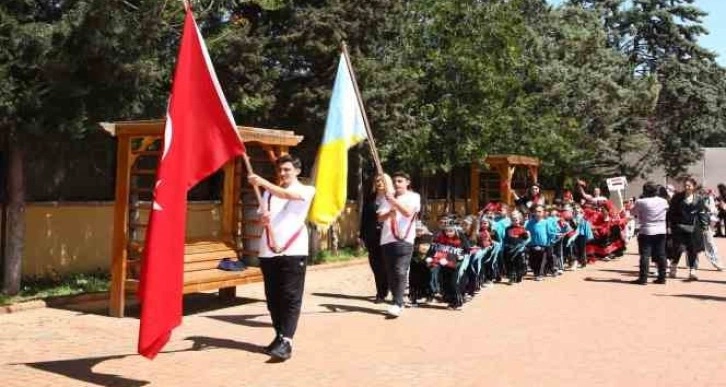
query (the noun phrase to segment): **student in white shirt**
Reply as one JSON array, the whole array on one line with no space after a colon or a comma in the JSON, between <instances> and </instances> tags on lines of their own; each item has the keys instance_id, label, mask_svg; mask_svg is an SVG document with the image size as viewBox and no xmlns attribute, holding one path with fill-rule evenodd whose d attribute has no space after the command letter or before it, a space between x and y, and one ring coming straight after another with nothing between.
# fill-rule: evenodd
<instances>
[{"instance_id":1,"label":"student in white shirt","mask_svg":"<svg viewBox=\"0 0 726 387\"><path fill-rule=\"evenodd\" d=\"M280 181L279 186L255 174L249 174L248 181L253 185L266 189L262 197L260 220L264 227L259 246L259 261L263 276L266 300L276 334L275 338L265 349L270 356L279 360L288 360L292 352L292 339L296 331L301 309L306 268L309 252L307 228L305 222L315 191L314 187L301 184L298 179L302 167L299 158L285 154L276 160Z\"/></svg>"},{"instance_id":2,"label":"student in white shirt","mask_svg":"<svg viewBox=\"0 0 726 387\"><path fill-rule=\"evenodd\" d=\"M414 244L416 216L420 211L421 203L419 194L409 190L410 182L410 176L403 172L397 172L392 175L394 192L387 192L385 196L386 200L382 204L377 211L378 217L382 223L381 242L382 256L385 262L390 290L393 296L393 303L388 310L388 314L393 317L398 317L402 312L404 304L403 298Z\"/></svg>"}]
</instances>

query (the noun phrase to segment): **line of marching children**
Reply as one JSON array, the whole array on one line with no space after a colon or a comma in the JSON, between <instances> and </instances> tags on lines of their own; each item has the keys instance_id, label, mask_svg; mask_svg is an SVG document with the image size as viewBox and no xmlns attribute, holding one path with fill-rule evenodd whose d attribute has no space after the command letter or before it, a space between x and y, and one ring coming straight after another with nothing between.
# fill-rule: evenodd
<instances>
[{"instance_id":1,"label":"line of marching children","mask_svg":"<svg viewBox=\"0 0 726 387\"><path fill-rule=\"evenodd\" d=\"M439 299L453 309L459 309L483 288L492 287L494 283L506 280L509 285L519 284L529 272L535 281L541 281L548 276L555 277L563 274L565 270L577 270L596 260L608 260L622 256L625 249L629 220L626 212L616 212L610 201L586 200L584 205L570 203L547 207L540 201L528 201L517 209L510 211L510 207L502 203L491 203L477 214L462 218L449 215L440 217L437 223L438 229L432 233L424 226L419 226L409 273L409 298L412 305Z\"/></svg>"}]
</instances>

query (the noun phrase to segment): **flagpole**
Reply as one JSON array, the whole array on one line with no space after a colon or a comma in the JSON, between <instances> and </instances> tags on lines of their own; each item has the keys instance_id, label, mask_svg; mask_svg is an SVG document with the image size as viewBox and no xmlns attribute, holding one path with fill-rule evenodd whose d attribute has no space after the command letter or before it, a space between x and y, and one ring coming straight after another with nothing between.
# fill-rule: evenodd
<instances>
[{"instance_id":1,"label":"flagpole","mask_svg":"<svg viewBox=\"0 0 726 387\"><path fill-rule=\"evenodd\" d=\"M268 210L262 200L262 196L258 185L253 185L253 189L260 208L262 210ZM242 154L242 158L249 175L254 173L250 159L246 151ZM186 12L190 11L191 5L189 0L182 0L184 7ZM235 131L241 143L243 141L237 130L235 126ZM271 234L272 233L271 228L268 232Z\"/></svg>"},{"instance_id":2,"label":"flagpole","mask_svg":"<svg viewBox=\"0 0 726 387\"><path fill-rule=\"evenodd\" d=\"M377 172L381 175L383 174L383 170L375 143L364 106L362 98L358 87L356 77L351 62L345 41L341 41L341 47L346 63L346 65L350 74L356 95L358 104L362 114L372 157L373 157Z\"/></svg>"},{"instance_id":3,"label":"flagpole","mask_svg":"<svg viewBox=\"0 0 726 387\"><path fill-rule=\"evenodd\" d=\"M250 159L246 152L242 154L242 158L249 174L254 174L254 171L252 167ZM262 197L258 186L253 185L253 188L260 207L264 204L262 202ZM182 0L184 7L185 11L189 11L191 9L191 5L189 0ZM238 137L241 143L243 141L241 137L237 131ZM235 130L236 133L236 127Z\"/></svg>"}]
</instances>

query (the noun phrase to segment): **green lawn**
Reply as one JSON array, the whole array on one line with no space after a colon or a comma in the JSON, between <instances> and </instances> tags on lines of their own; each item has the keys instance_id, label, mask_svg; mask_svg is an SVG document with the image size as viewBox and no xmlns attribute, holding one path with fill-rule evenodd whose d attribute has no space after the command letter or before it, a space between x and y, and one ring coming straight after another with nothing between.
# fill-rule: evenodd
<instances>
[{"instance_id":1,"label":"green lawn","mask_svg":"<svg viewBox=\"0 0 726 387\"><path fill-rule=\"evenodd\" d=\"M328 251L321 251L315 258L313 262L315 264L329 263L336 262L342 262L357 259L365 256L365 251L360 251L354 248L340 248L337 256Z\"/></svg>"},{"instance_id":2,"label":"green lawn","mask_svg":"<svg viewBox=\"0 0 726 387\"><path fill-rule=\"evenodd\" d=\"M90 274L75 274L53 279L42 278L23 278L21 292L15 296L10 296L0 293L0 305L9 305L15 303L51 297L64 296L107 291L109 289L110 279L109 275L105 273L94 273Z\"/></svg>"}]
</instances>

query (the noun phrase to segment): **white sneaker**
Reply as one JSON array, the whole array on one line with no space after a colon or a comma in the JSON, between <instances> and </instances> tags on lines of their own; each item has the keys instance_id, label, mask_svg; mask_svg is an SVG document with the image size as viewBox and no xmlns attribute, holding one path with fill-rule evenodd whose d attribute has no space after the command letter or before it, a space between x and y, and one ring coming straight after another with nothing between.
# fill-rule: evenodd
<instances>
[{"instance_id":1,"label":"white sneaker","mask_svg":"<svg viewBox=\"0 0 726 387\"><path fill-rule=\"evenodd\" d=\"M671 263L670 267L669 276L671 278L676 278L677 273L677 269L678 267L676 263Z\"/></svg>"},{"instance_id":2,"label":"white sneaker","mask_svg":"<svg viewBox=\"0 0 726 387\"><path fill-rule=\"evenodd\" d=\"M388 315L392 316L393 317L398 317L402 314L403 310L400 306L394 304L389 307L387 311Z\"/></svg>"},{"instance_id":3,"label":"white sneaker","mask_svg":"<svg viewBox=\"0 0 726 387\"><path fill-rule=\"evenodd\" d=\"M486 281L483 286L485 288L492 288L494 287L494 283L491 281Z\"/></svg>"},{"instance_id":4,"label":"white sneaker","mask_svg":"<svg viewBox=\"0 0 726 387\"><path fill-rule=\"evenodd\" d=\"M692 281L698 281L698 277L697 277L695 269L689 269L689 274L688 279Z\"/></svg>"},{"instance_id":5,"label":"white sneaker","mask_svg":"<svg viewBox=\"0 0 726 387\"><path fill-rule=\"evenodd\" d=\"M717 271L722 271L724 270L723 265L722 267L719 263L719 260L715 261L717 262L711 262L714 267Z\"/></svg>"}]
</instances>

